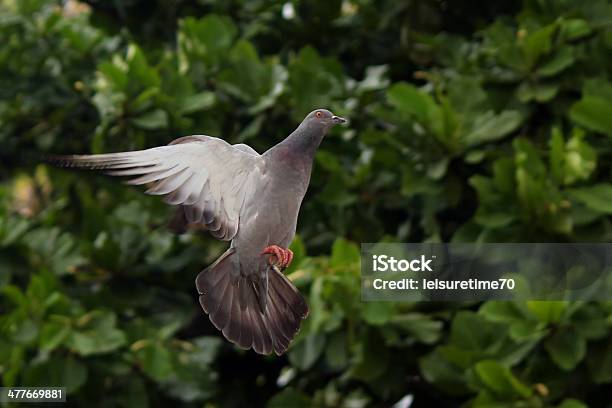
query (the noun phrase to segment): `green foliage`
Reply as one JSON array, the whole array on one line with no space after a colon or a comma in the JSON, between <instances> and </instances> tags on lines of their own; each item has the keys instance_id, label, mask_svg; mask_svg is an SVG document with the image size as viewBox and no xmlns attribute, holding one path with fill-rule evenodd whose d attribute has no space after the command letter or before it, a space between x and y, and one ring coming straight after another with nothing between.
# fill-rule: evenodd
<instances>
[{"instance_id":1,"label":"green foliage","mask_svg":"<svg viewBox=\"0 0 612 408\"><path fill-rule=\"evenodd\" d=\"M515 2L400 2L383 0L270 2L204 1L197 2L0 0L0 295L0 376L2 385L64 385L76 406L260 406L347 407L390 406L410 393L418 406L531 407L578 408L608 404L607 390L612 380L612 306L603 302L486 302L482 304L361 303L358 242L386 241L525 242L607 242L612 236L612 167L612 81L610 77L612 6L605 0L525 0L520 8ZM293 242L294 264L285 272L307 297L311 312L286 357L263 357L239 350L223 340L200 310L192 281L198 272L220 254L224 245L198 233L175 237L164 227L170 211L158 200L99 176L52 168L38 163L39 154L106 152L158 146L187 134L211 134L237 144L246 141L261 153L287 135L309 110L322 106L350 119L350 126L333 130L321 146L298 226L300 237Z\"/></svg>"}]
</instances>

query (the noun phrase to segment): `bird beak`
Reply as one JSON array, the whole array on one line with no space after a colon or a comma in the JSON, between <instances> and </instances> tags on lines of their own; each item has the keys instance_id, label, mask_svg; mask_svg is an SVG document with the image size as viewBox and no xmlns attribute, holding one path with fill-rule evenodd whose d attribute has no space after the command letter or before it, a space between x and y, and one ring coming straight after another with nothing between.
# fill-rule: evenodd
<instances>
[{"instance_id":1,"label":"bird beak","mask_svg":"<svg viewBox=\"0 0 612 408\"><path fill-rule=\"evenodd\" d=\"M331 119L334 124L340 124L347 123L347 120L344 118L337 116L333 115Z\"/></svg>"}]
</instances>

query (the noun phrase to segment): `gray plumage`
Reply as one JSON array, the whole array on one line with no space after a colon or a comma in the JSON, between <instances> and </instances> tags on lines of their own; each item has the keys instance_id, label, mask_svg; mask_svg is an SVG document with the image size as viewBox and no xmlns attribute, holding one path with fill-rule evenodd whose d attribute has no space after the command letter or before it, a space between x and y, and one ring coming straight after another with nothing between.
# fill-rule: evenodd
<instances>
[{"instance_id":1,"label":"gray plumage","mask_svg":"<svg viewBox=\"0 0 612 408\"><path fill-rule=\"evenodd\" d=\"M245 349L252 348L260 354L284 353L299 329L301 322L308 314L308 307L305 300L294 286L279 270L268 263L268 255L261 255L264 248L273 244L286 249L294 238L300 205L308 187L315 152L330 127L345 120L324 109L317 109L306 116L297 129L284 140L261 155L245 144L231 145L220 139L208 136L189 136L177 139L168 145L140 151L92 155L54 156L50 161L65 166L102 170L111 175L130 177L129 184L150 186L145 193L164 196L164 202L178 206L177 213L172 222L173 229L181 231L188 225L198 225L209 231L215 238L231 242L229 249L216 261L197 276L196 286L200 295L200 303L212 322L228 340Z\"/></svg>"}]
</instances>

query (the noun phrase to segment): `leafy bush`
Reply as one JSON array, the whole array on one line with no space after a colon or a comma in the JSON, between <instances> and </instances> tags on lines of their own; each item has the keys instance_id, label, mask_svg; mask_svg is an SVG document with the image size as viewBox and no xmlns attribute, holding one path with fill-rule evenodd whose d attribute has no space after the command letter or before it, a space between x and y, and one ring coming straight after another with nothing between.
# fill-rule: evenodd
<instances>
[{"instance_id":1,"label":"leafy bush","mask_svg":"<svg viewBox=\"0 0 612 408\"><path fill-rule=\"evenodd\" d=\"M3 385L64 385L75 404L101 406L202 406L389 406L411 393L415 406L525 406L574 408L605 405L612 376L612 307L608 302L378 303L360 302L358 242L390 241L521 242L606 242L612 238L612 167L611 5L605 0L525 0L520 8L513 2L496 2L477 8L470 2L399 2L381 0L277 2L200 1L196 2L0 0L0 292L0 374ZM164 228L169 210L157 200L97 175L55 169L36 162L41 153L80 153L128 150L161 145L186 134L210 134L263 151L286 136L309 110L322 105L351 120L350 127L334 130L321 145L293 247L296 257L287 275L308 295L311 314L286 357L263 357L239 350L222 340L201 312L193 286L194 276L223 250L223 245L199 233L175 237Z\"/></svg>"}]
</instances>

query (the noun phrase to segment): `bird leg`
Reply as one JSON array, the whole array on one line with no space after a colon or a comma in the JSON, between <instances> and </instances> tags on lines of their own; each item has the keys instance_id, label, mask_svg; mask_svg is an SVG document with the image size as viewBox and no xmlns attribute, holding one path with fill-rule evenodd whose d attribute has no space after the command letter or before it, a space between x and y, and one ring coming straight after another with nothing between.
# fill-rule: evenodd
<instances>
[{"instance_id":1,"label":"bird leg","mask_svg":"<svg viewBox=\"0 0 612 408\"><path fill-rule=\"evenodd\" d=\"M268 262L271 266L279 268L283 270L289 266L293 258L293 253L291 250L282 248L276 245L272 245L267 247L263 250L262 255L267 254L272 255L268 258Z\"/></svg>"}]
</instances>

